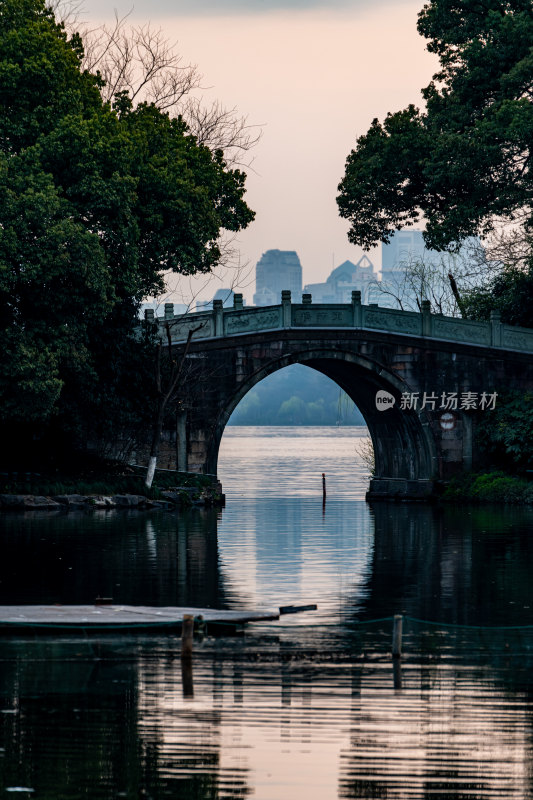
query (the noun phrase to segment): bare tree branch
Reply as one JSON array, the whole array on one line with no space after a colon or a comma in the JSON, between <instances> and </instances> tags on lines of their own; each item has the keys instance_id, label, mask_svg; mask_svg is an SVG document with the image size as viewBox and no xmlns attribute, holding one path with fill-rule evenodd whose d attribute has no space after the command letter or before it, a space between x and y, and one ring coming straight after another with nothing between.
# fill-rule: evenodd
<instances>
[{"instance_id":1,"label":"bare tree branch","mask_svg":"<svg viewBox=\"0 0 533 800\"><path fill-rule=\"evenodd\" d=\"M210 106L205 106L202 101L194 97L189 97L183 106L181 113L189 128L198 141L204 144L212 150L222 150L226 161L230 167L245 167L250 168L252 160L243 158L245 154L255 147L261 138L261 131L258 126L248 124L247 117L239 117L236 108L227 109L217 101L213 102Z\"/></svg>"},{"instance_id":2,"label":"bare tree branch","mask_svg":"<svg viewBox=\"0 0 533 800\"><path fill-rule=\"evenodd\" d=\"M155 104L158 108L184 120L191 134L213 151L222 150L227 166L250 168L253 160L249 154L261 137L261 127L249 123L247 117L240 116L235 107L227 108L218 101L206 103L202 95L194 94L209 88L202 85L203 77L195 64L184 64L175 44L168 39L162 29L154 28L149 24L137 26L129 24L129 13L121 17L115 12L114 23L93 27L80 21L80 4L75 0L51 0L50 6L69 34L80 33L85 51L82 68L94 73L99 73L104 82L101 91L104 101L111 102L119 92L126 92L134 104L145 102Z\"/></svg>"},{"instance_id":3,"label":"bare tree branch","mask_svg":"<svg viewBox=\"0 0 533 800\"><path fill-rule=\"evenodd\" d=\"M484 243L487 260L520 269L525 269L529 264L533 247L533 233L527 228L526 223L531 217L532 209L524 207L520 212L515 212L511 221L504 222L500 220L495 226L495 231L488 237Z\"/></svg>"},{"instance_id":4,"label":"bare tree branch","mask_svg":"<svg viewBox=\"0 0 533 800\"><path fill-rule=\"evenodd\" d=\"M503 268L501 262L489 256L485 248L477 239L465 241L462 247L453 252L447 252L438 254L428 250L426 255L409 257L398 264L397 277L395 281L376 284L376 288L382 295L391 297L402 310L421 310L422 300L429 300L434 312L449 316L463 315L461 294L479 287L496 275Z\"/></svg>"}]
</instances>

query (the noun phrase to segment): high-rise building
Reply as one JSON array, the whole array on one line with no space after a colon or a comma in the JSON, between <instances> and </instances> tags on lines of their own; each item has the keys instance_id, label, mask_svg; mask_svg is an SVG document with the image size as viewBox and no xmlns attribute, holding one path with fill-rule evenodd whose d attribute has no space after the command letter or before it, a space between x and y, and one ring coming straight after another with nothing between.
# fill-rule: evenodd
<instances>
[{"instance_id":1,"label":"high-rise building","mask_svg":"<svg viewBox=\"0 0 533 800\"><path fill-rule=\"evenodd\" d=\"M274 249L265 251L257 263L256 268L256 291L253 298L254 305L259 306L271 305L281 303L281 290L290 290L294 299L298 298L302 291L302 267L296 251L283 251Z\"/></svg>"},{"instance_id":2,"label":"high-rise building","mask_svg":"<svg viewBox=\"0 0 533 800\"><path fill-rule=\"evenodd\" d=\"M430 251L426 249L422 231L417 229L409 229L395 231L390 238L389 244L382 243L381 247L382 253L382 278L384 273L388 274L400 270L404 270L406 265L412 262L441 255L435 251Z\"/></svg>"},{"instance_id":3,"label":"high-rise building","mask_svg":"<svg viewBox=\"0 0 533 800\"><path fill-rule=\"evenodd\" d=\"M481 245L478 237L471 237L465 240L457 253L441 252L426 248L422 231L417 229L394 231L388 244L382 243L382 260L381 279L378 296L374 292L375 300L380 306L397 307L401 305L404 309L417 310L422 299L426 299L435 285L431 286L431 282L447 280L447 272L464 272L474 252L480 253Z\"/></svg>"},{"instance_id":4,"label":"high-rise building","mask_svg":"<svg viewBox=\"0 0 533 800\"><path fill-rule=\"evenodd\" d=\"M433 259L441 254L426 249L422 231L417 229L395 231L390 238L390 242L381 244L382 260L380 294L377 299L378 305L393 307L397 307L401 304L404 308L416 308L417 304L416 299L417 295L410 279L405 277L410 267L417 263L423 262L427 264L433 263Z\"/></svg>"},{"instance_id":5,"label":"high-rise building","mask_svg":"<svg viewBox=\"0 0 533 800\"><path fill-rule=\"evenodd\" d=\"M377 281L377 276L372 263L365 254L356 264L347 260L334 269L324 283L308 284L304 287L304 291L311 294L313 302L322 303L351 303L352 291L356 290L360 291L363 304L368 302L369 287Z\"/></svg>"}]
</instances>

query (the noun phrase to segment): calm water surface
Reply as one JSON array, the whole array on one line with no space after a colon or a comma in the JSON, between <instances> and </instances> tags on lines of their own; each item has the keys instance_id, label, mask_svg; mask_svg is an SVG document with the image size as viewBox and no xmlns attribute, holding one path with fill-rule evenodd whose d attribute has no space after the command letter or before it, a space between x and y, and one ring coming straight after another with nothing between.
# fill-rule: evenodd
<instances>
[{"instance_id":1,"label":"calm water surface","mask_svg":"<svg viewBox=\"0 0 533 800\"><path fill-rule=\"evenodd\" d=\"M9 515L0 520L0 603L91 603L97 595L112 596L117 603L213 606L231 608L317 603L319 610L247 627L243 636L207 636L196 641L192 674L182 673L178 638L172 635L31 635L0 638L0 795L55 799L87 798L180 798L194 800L252 797L267 800L335 800L339 798L533 798L533 596L533 512L521 510L414 507L364 503L368 474L357 450L365 429L227 428L218 465L228 500L222 512L194 509L187 513L119 512ZM392 614L404 614L404 654L399 665L390 658ZM323 509L321 473L327 473L328 500Z\"/></svg>"}]
</instances>

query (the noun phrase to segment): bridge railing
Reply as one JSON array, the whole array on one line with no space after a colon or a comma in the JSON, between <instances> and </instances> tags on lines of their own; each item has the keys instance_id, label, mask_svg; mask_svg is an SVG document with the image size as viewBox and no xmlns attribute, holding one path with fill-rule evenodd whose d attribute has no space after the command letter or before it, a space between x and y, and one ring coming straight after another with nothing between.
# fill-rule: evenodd
<instances>
[{"instance_id":1,"label":"bridge railing","mask_svg":"<svg viewBox=\"0 0 533 800\"><path fill-rule=\"evenodd\" d=\"M282 304L262 307L243 307L242 295L235 294L233 308L224 308L221 300L214 301L212 310L178 315L174 315L172 302L165 304L165 315L162 321L170 323L172 341L176 343L186 340L189 330L196 329L193 340L222 337L227 337L264 331L308 328L313 329L364 329L513 350L533 352L533 329L502 324L499 311L493 311L489 322L480 322L431 313L429 301L423 301L421 313L381 307L376 304L362 305L360 292L352 291L352 302L347 304L313 304L311 295L303 294L301 303L292 303L290 291L282 291ZM154 320L154 310L146 310L145 319Z\"/></svg>"}]
</instances>

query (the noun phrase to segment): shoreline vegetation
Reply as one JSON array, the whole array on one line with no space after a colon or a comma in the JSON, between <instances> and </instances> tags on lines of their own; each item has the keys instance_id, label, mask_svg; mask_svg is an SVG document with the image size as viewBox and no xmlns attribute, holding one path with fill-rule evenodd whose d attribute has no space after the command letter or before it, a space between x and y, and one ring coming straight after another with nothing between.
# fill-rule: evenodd
<instances>
[{"instance_id":1,"label":"shoreline vegetation","mask_svg":"<svg viewBox=\"0 0 533 800\"><path fill-rule=\"evenodd\" d=\"M533 505L533 482L523 477L512 475L501 470L494 469L481 472L464 473L451 479L445 487L440 500L446 503L458 502L462 503L483 504L495 503L500 504Z\"/></svg>"}]
</instances>

